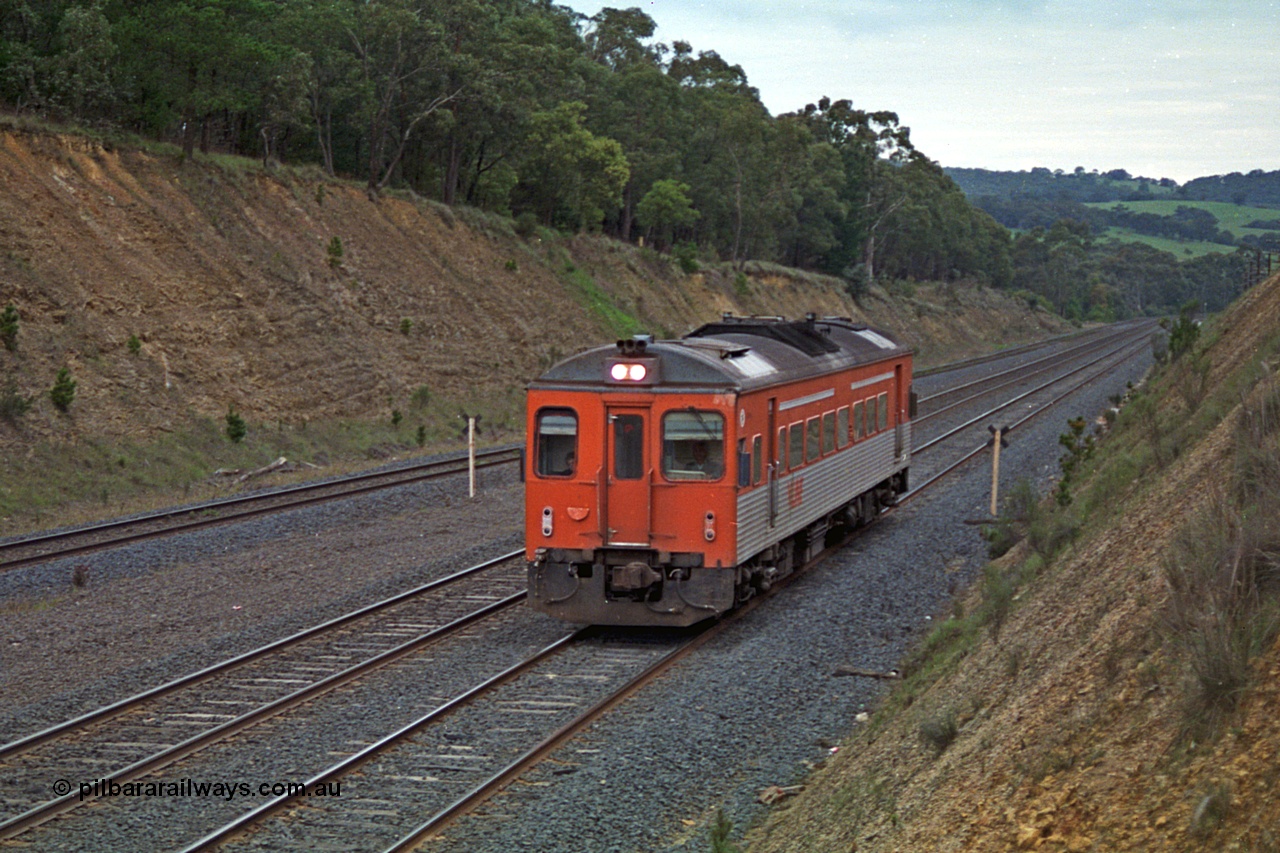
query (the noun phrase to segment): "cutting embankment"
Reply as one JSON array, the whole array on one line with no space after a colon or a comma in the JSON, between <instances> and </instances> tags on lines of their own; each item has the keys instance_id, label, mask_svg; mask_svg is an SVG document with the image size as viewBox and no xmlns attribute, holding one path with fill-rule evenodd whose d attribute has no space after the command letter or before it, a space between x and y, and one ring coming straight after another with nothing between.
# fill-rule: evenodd
<instances>
[{"instance_id":1,"label":"cutting embankment","mask_svg":"<svg viewBox=\"0 0 1280 853\"><path fill-rule=\"evenodd\" d=\"M1002 293L965 283L873 290L855 304L841 280L774 266L706 264L689 272L666 255L593 235L566 236L543 228L517 234L509 219L404 195L369 198L362 188L307 168L266 171L252 160L212 157L183 161L176 148L117 146L83 137L13 129L0 131L0 306L15 306L14 349L0 348L0 452L8 490L0 490L0 516L87 499L107 505L147 488L187 489L217 465L259 466L279 455L320 463L458 446L458 412L482 413L483 438L508 441L522 430L523 385L552 362L584 346L640 331L675 336L726 311L800 316L807 312L848 316L896 331L929 362L1065 331L1063 321ZM224 436L223 420L233 414L247 424L246 441L233 447ZM49 396L62 369L74 387L65 407ZM39 468L49 475L24 484L23 472Z\"/></svg>"},{"instance_id":2,"label":"cutting embankment","mask_svg":"<svg viewBox=\"0 0 1280 853\"><path fill-rule=\"evenodd\" d=\"M1280 280L1279 275L1255 287L1203 330L1182 329L1164 363L1124 403L1108 432L1093 449L1080 448L1062 499L1007 507L1001 533L1020 542L992 564L903 665L903 678L875 716L849 735L838 754L748 837L751 853L782 851L1225 850L1280 850L1280 715L1280 465Z\"/></svg>"}]
</instances>

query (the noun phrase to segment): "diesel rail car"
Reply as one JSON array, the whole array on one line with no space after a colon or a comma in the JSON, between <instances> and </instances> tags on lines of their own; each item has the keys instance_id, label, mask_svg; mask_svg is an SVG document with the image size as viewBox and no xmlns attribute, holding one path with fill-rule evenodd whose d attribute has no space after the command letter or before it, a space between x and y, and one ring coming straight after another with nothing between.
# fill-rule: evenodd
<instances>
[{"instance_id":1,"label":"diesel rail car","mask_svg":"<svg viewBox=\"0 0 1280 853\"><path fill-rule=\"evenodd\" d=\"M677 340L654 341L646 335L583 351L556 364L527 388L526 549L529 605L574 624L687 626L734 608L817 554L838 531L869 522L906 491L911 450L912 352L887 333L838 317L798 319L726 316Z\"/></svg>"}]
</instances>

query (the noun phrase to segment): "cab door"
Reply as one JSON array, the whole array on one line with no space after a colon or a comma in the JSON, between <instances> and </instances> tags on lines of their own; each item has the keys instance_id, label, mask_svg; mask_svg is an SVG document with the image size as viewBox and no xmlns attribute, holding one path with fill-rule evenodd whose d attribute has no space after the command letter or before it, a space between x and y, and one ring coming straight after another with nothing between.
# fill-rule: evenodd
<instances>
[{"instance_id":1,"label":"cab door","mask_svg":"<svg viewBox=\"0 0 1280 853\"><path fill-rule=\"evenodd\" d=\"M648 546L650 537L652 464L649 458L647 435L649 424L649 413L647 409L619 406L607 406L606 442L607 446L605 502L605 544Z\"/></svg>"}]
</instances>

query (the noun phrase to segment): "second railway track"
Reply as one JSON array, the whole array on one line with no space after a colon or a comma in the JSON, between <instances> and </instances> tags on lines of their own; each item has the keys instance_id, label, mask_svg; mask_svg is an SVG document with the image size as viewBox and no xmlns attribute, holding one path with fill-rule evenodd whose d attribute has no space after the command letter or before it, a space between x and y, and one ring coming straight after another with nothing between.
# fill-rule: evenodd
<instances>
[{"instance_id":1,"label":"second railway track","mask_svg":"<svg viewBox=\"0 0 1280 853\"><path fill-rule=\"evenodd\" d=\"M468 459L463 455L415 463L391 469L378 470L220 499L64 530L53 531L0 541L0 572L161 537L178 534L361 495L389 488L413 484L468 472ZM520 463L523 458L521 447L507 446L477 452L476 470Z\"/></svg>"}]
</instances>

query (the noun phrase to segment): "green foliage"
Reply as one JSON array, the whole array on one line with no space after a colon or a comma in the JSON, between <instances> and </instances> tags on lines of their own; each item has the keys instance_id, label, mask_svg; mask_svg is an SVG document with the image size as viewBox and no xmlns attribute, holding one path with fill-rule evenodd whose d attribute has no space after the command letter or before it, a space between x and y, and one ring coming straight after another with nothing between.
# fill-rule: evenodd
<instances>
[{"instance_id":1,"label":"green foliage","mask_svg":"<svg viewBox=\"0 0 1280 853\"><path fill-rule=\"evenodd\" d=\"M994 559L1003 555L1026 536L1031 526L1039 521L1042 514L1039 508L1039 500L1030 481L1021 478L1006 493L1001 513L994 523L983 528L983 534L988 543L988 555Z\"/></svg>"},{"instance_id":2,"label":"green foliage","mask_svg":"<svg viewBox=\"0 0 1280 853\"><path fill-rule=\"evenodd\" d=\"M64 367L59 370L49 394L51 401L58 410L65 413L75 398L77 384L71 377L69 368Z\"/></svg>"},{"instance_id":3,"label":"green foliage","mask_svg":"<svg viewBox=\"0 0 1280 853\"><path fill-rule=\"evenodd\" d=\"M519 236L526 239L536 234L538 225L538 216L532 211L527 210L522 212L515 218L514 229Z\"/></svg>"},{"instance_id":4,"label":"green foliage","mask_svg":"<svg viewBox=\"0 0 1280 853\"><path fill-rule=\"evenodd\" d=\"M131 335L126 342L127 349L131 355L137 355L141 349L141 340L135 335Z\"/></svg>"},{"instance_id":5,"label":"green foliage","mask_svg":"<svg viewBox=\"0 0 1280 853\"><path fill-rule=\"evenodd\" d=\"M529 122L528 154L524 176L516 191L517 196L540 214L543 223L575 230L583 228L594 230L600 226L607 208L617 204L631 173L622 146L612 139L595 135L582 124L587 105L576 100L533 114Z\"/></svg>"},{"instance_id":6,"label":"green foliage","mask_svg":"<svg viewBox=\"0 0 1280 853\"><path fill-rule=\"evenodd\" d=\"M700 271L700 264L698 258L698 250L696 245L690 242L682 242L675 245L672 250L672 254L683 272L690 274Z\"/></svg>"},{"instance_id":7,"label":"green foliage","mask_svg":"<svg viewBox=\"0 0 1280 853\"><path fill-rule=\"evenodd\" d=\"M922 741L933 749L936 754L941 754L954 742L959 732L957 717L954 710L949 709L920 722L919 733Z\"/></svg>"},{"instance_id":8,"label":"green foliage","mask_svg":"<svg viewBox=\"0 0 1280 853\"><path fill-rule=\"evenodd\" d=\"M391 422L394 427L398 427L403 419L403 413L398 409L393 409L391 413Z\"/></svg>"},{"instance_id":9,"label":"green foliage","mask_svg":"<svg viewBox=\"0 0 1280 853\"><path fill-rule=\"evenodd\" d=\"M771 116L742 68L679 40L666 48L650 42L656 23L641 9L604 9L586 20L564 4L459 2L295 3L231 0L192 4L89 2L72 4L16 4L0 29L0 102L43 115L68 115L90 126L129 128L181 147L180 161L223 153L260 158L266 170L288 153L290 161L362 179L371 199L389 189L407 189L449 211L464 204L515 219L515 233L532 239L539 224L564 231L601 230L628 241L645 229L661 248L687 240L705 255L739 264L751 257L836 274L861 264L867 278L966 279L1006 287L1015 276L1010 232L968 201L955 183L914 145L897 115L827 98L789 115ZM1080 303L1080 317L1104 318L1142 311L1124 293L1098 292L1107 302ZM1018 273L1039 278L1039 262L1024 258ZM343 258L331 240L326 262L339 268ZM326 186L315 184L315 204L325 204ZM1048 298L1061 311L1071 300Z\"/></svg>"},{"instance_id":10,"label":"green foliage","mask_svg":"<svg viewBox=\"0 0 1280 853\"><path fill-rule=\"evenodd\" d=\"M331 239L327 247L327 263L332 268L336 268L342 265L344 254L344 248L340 237L335 235Z\"/></svg>"},{"instance_id":11,"label":"green foliage","mask_svg":"<svg viewBox=\"0 0 1280 853\"><path fill-rule=\"evenodd\" d=\"M0 418L15 426L19 419L28 412L33 402L32 398L21 395L15 380L9 379L0 391Z\"/></svg>"},{"instance_id":12,"label":"green foliage","mask_svg":"<svg viewBox=\"0 0 1280 853\"><path fill-rule=\"evenodd\" d=\"M17 337L19 329L20 320L18 312L12 304L8 304L0 315L0 341L8 351L15 351L17 347Z\"/></svg>"},{"instance_id":13,"label":"green foliage","mask_svg":"<svg viewBox=\"0 0 1280 853\"><path fill-rule=\"evenodd\" d=\"M616 305L612 298L599 287L591 276L575 267L572 263L566 263L565 276L584 306L600 317L617 336L626 337L642 331L641 325L637 319Z\"/></svg>"},{"instance_id":14,"label":"green foliage","mask_svg":"<svg viewBox=\"0 0 1280 853\"><path fill-rule=\"evenodd\" d=\"M717 813L716 819L709 831L710 853L742 853L741 848L729 840L732 833L732 823L722 808Z\"/></svg>"},{"instance_id":15,"label":"green foliage","mask_svg":"<svg viewBox=\"0 0 1280 853\"><path fill-rule=\"evenodd\" d=\"M412 330L413 324L412 320L408 318L402 318L399 324L399 329L402 335L408 336Z\"/></svg>"},{"instance_id":16,"label":"green foliage","mask_svg":"<svg viewBox=\"0 0 1280 853\"><path fill-rule=\"evenodd\" d=\"M431 398L431 394L429 386L423 385L416 388L411 395L409 405L412 410L420 412L426 409L430 402Z\"/></svg>"},{"instance_id":17,"label":"green foliage","mask_svg":"<svg viewBox=\"0 0 1280 853\"><path fill-rule=\"evenodd\" d=\"M1178 318L1174 323L1170 331L1168 344L1170 358L1175 361L1185 354L1193 350L1198 340L1200 332L1200 325L1194 318L1194 313L1198 305L1193 301L1182 306Z\"/></svg>"},{"instance_id":18,"label":"green foliage","mask_svg":"<svg viewBox=\"0 0 1280 853\"><path fill-rule=\"evenodd\" d=\"M418 447L422 449L425 445L427 440L427 430L425 425L419 425L415 435L415 440Z\"/></svg>"},{"instance_id":19,"label":"green foliage","mask_svg":"<svg viewBox=\"0 0 1280 853\"><path fill-rule=\"evenodd\" d=\"M1065 448L1066 452L1059 461L1062 474L1055 493L1055 499L1059 506L1065 507L1071 504L1072 498L1070 491L1074 476L1081 464L1087 461L1092 455L1095 444L1093 436L1084 434L1088 422L1083 416L1068 421L1069 431L1059 436L1059 444Z\"/></svg>"},{"instance_id":20,"label":"green foliage","mask_svg":"<svg viewBox=\"0 0 1280 853\"><path fill-rule=\"evenodd\" d=\"M687 183L666 179L655 182L636 206L636 222L656 237L658 247L670 245L676 230L692 225L701 215L692 206L692 202L688 195L691 188Z\"/></svg>"},{"instance_id":21,"label":"green foliage","mask_svg":"<svg viewBox=\"0 0 1280 853\"><path fill-rule=\"evenodd\" d=\"M245 421L235 410L233 406L230 406L224 418L225 424L225 435L232 443L237 444L241 442L247 435L247 426Z\"/></svg>"}]
</instances>

